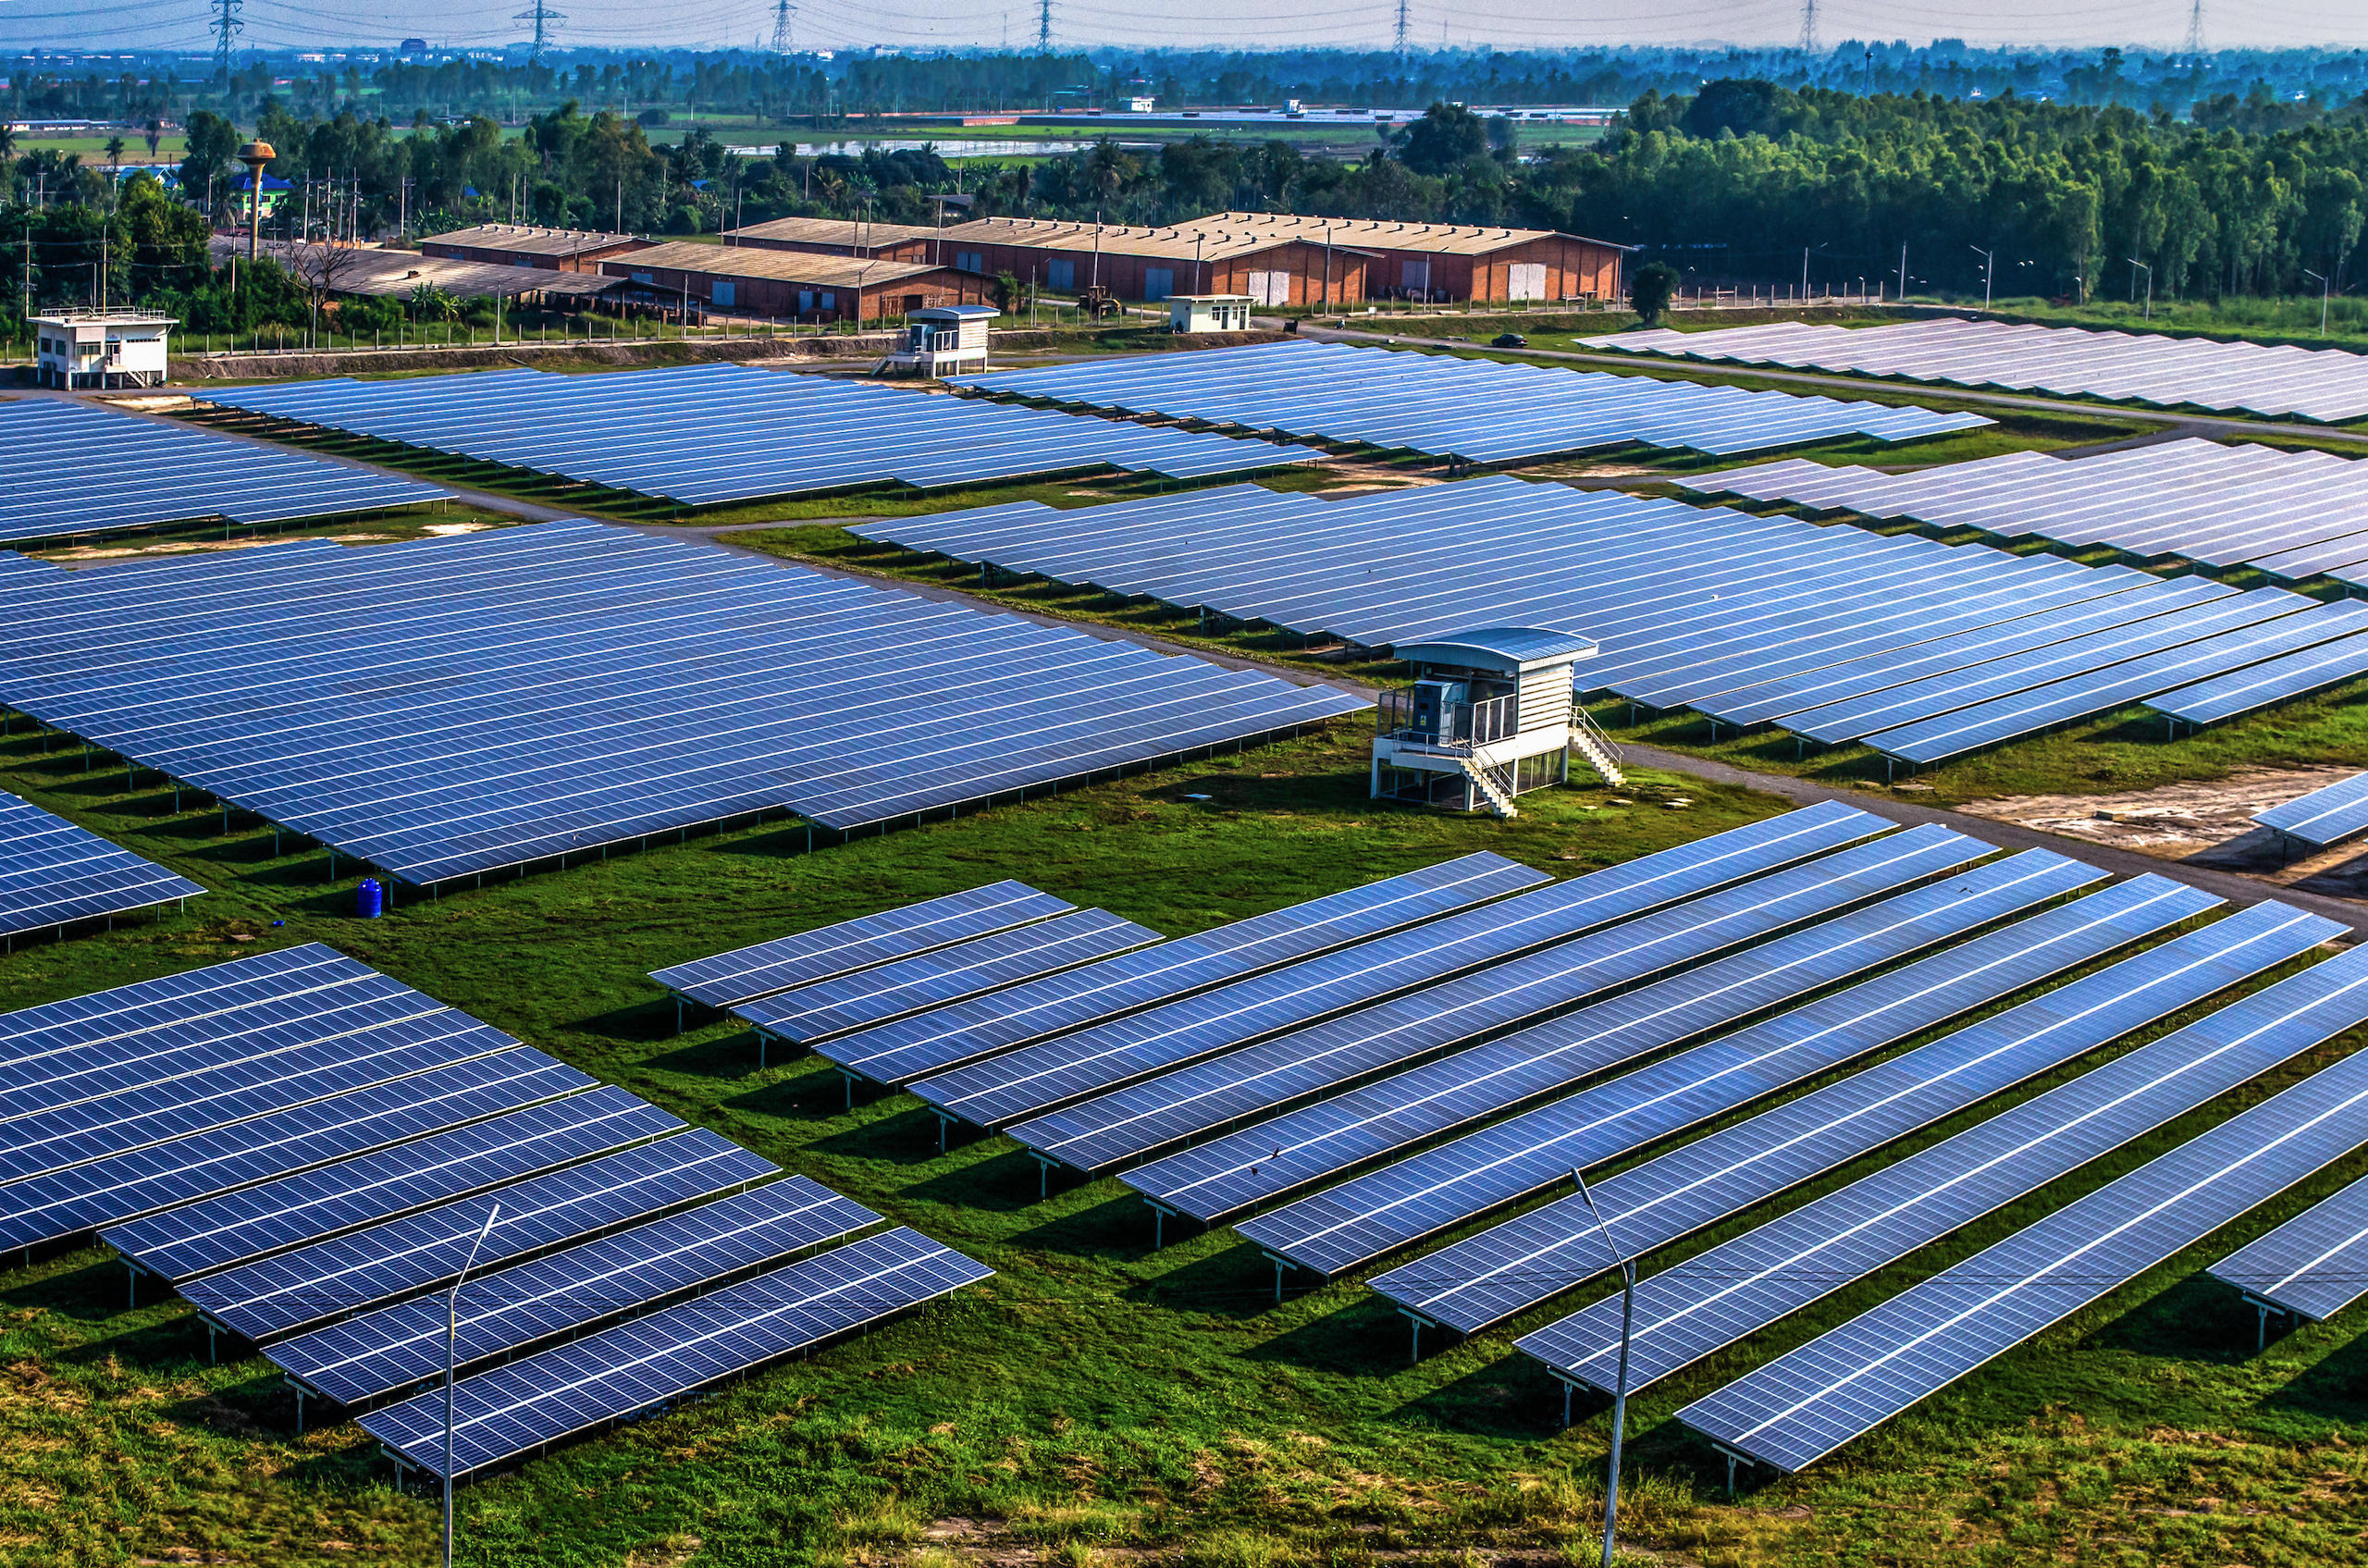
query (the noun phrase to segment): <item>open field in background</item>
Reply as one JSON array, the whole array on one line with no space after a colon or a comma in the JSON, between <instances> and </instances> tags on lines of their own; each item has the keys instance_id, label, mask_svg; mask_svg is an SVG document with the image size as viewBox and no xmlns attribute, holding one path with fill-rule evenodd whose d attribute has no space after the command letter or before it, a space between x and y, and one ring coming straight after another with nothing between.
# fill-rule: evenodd
<instances>
[{"instance_id":1,"label":"open field in background","mask_svg":"<svg viewBox=\"0 0 2368 1568\"><path fill-rule=\"evenodd\" d=\"M0 742L0 783L215 887L186 913L0 958L0 994L19 1006L317 938L990 1262L1000 1278L924 1314L462 1491L462 1561L479 1564L1137 1562L1150 1556L1192 1568L1588 1562L1608 1414L1589 1405L1559 1435L1560 1390L1491 1333L1409 1366L1402 1322L1349 1281L1272 1303L1268 1266L1222 1229L1151 1253L1148 1211L1107 1179L1036 1198L1035 1167L1003 1139L976 1138L938 1154L931 1122L907 1097L843 1098L837 1077L808 1057L758 1068L746 1032L721 1019L677 1036L647 968L1010 874L1178 934L1482 846L1569 875L1778 810L1772 798L1647 772L1620 796L1579 787L1528 796L1515 822L1372 806L1363 796L1363 725L1350 720L1297 741L806 854L803 830L774 821L351 920L352 878L329 883L318 851L271 858L268 833L172 799L21 734ZM1633 1407L1627 1538L1688 1563L2332 1563L2368 1561L2355 1512L2368 1461L2348 1437L2368 1410L2368 1360L2345 1324L2295 1332L2252 1358L2251 1312L2192 1271L2359 1172L2351 1160L1812 1472L1728 1501L1715 1458L1667 1420L1682 1402L2324 1063L2313 1056L1730 1354L1652 1389ZM425 1563L433 1550L433 1502L398 1493L351 1425L292 1433L293 1401L259 1357L208 1365L197 1321L171 1297L124 1307L122 1273L92 1246L0 1274L0 1562ZM1522 1331L1601 1291L1583 1291L1511 1326Z\"/></svg>"}]
</instances>

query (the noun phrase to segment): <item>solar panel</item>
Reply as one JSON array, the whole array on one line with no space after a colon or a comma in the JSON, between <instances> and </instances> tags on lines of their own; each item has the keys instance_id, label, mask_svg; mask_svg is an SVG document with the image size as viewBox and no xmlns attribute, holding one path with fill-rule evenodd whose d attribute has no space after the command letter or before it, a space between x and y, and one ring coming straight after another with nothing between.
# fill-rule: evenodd
<instances>
[{"instance_id":1,"label":"solar panel","mask_svg":"<svg viewBox=\"0 0 2368 1568\"><path fill-rule=\"evenodd\" d=\"M241 441L73 399L41 399L0 404L0 493L9 497L8 516L0 523L0 539L31 540L224 517L247 525L388 510L448 499L441 488L363 468Z\"/></svg>"},{"instance_id":2,"label":"solar panel","mask_svg":"<svg viewBox=\"0 0 2368 1568\"><path fill-rule=\"evenodd\" d=\"M2210 909L2216 899L2150 874L1989 932L1492 1128L1489 1142L1507 1153L1505 1187L1561 1161L1561 1174L1602 1164L1931 1029ZM1411 1316L1473 1334L1592 1278L1585 1238L1570 1225L1575 1209L1552 1205L1509 1220L1373 1278L1371 1287Z\"/></svg>"},{"instance_id":3,"label":"solar panel","mask_svg":"<svg viewBox=\"0 0 2368 1568\"><path fill-rule=\"evenodd\" d=\"M1198 1180L1222 1183L1229 1199L1271 1180L1294 1184L1370 1155L1373 1137L1413 1138L1443 1118L1468 1120L1498 1096L1530 1097L1667 1043L1666 1030L1704 1031L1720 1006L1764 1006L1772 994L1822 983L1855 962L1875 962L1904 942L1932 941L2097 878L2060 858L2037 852L1822 925L1418 1068L1421 1090L1407 1077L1387 1079L1358 1093L1356 1109L1328 1100L1301 1120L1261 1124L1240 1133L1239 1147L1259 1169L1256 1178L1192 1161ZM1771 904L1702 900L1176 1073L1014 1127L1012 1136L1040 1154L1090 1172L1513 1027L1589 994L1714 957L1798 912L1779 892ZM1332 1142L1321 1151L1296 1136L1322 1125ZM1206 1209L1215 1189L1194 1186L1188 1193ZM1623 1022L1598 1029L1593 1020L1617 1017ZM1366 1153L1344 1154L1352 1140Z\"/></svg>"},{"instance_id":4,"label":"solar panel","mask_svg":"<svg viewBox=\"0 0 2368 1568\"><path fill-rule=\"evenodd\" d=\"M179 1285L197 1276L491 1189L683 1128L679 1119L611 1085L578 1094L109 1228L100 1237L142 1271Z\"/></svg>"},{"instance_id":5,"label":"solar panel","mask_svg":"<svg viewBox=\"0 0 2368 1568\"><path fill-rule=\"evenodd\" d=\"M1735 1239L1638 1283L1627 1367L1632 1391L1734 1341L2038 1189L2368 1019L2368 983L2352 986L2312 969L2282 982ZM1598 1303L1523 1339L1518 1346L1569 1381L1614 1388L1621 1346L1620 1312Z\"/></svg>"},{"instance_id":6,"label":"solar panel","mask_svg":"<svg viewBox=\"0 0 2368 1568\"><path fill-rule=\"evenodd\" d=\"M993 1271L901 1227L468 1378L455 1386L452 1475L471 1473L611 1419L634 1415L718 1380L991 1278ZM441 1390L364 1414L359 1425L407 1464L443 1476L446 1426Z\"/></svg>"},{"instance_id":7,"label":"solar panel","mask_svg":"<svg viewBox=\"0 0 2368 1568\"><path fill-rule=\"evenodd\" d=\"M354 550L241 552L247 560L161 562L144 571L67 574L0 604L0 701L416 885L647 839L649 835L786 808L820 826L849 830L1286 731L1366 706L1346 691L1283 680L629 530L563 521Z\"/></svg>"},{"instance_id":8,"label":"solar panel","mask_svg":"<svg viewBox=\"0 0 2368 1568\"><path fill-rule=\"evenodd\" d=\"M2146 698L2147 707L2170 718L2199 726L2278 704L2368 673L2368 636L2351 636L2326 642Z\"/></svg>"},{"instance_id":9,"label":"solar panel","mask_svg":"<svg viewBox=\"0 0 2368 1568\"><path fill-rule=\"evenodd\" d=\"M2248 1298L2278 1311L2315 1321L2327 1320L2368 1290L2368 1179L2363 1178L2210 1266L2212 1276L2245 1292Z\"/></svg>"},{"instance_id":10,"label":"solar panel","mask_svg":"<svg viewBox=\"0 0 2368 1568\"><path fill-rule=\"evenodd\" d=\"M881 1216L801 1176L791 1177L579 1244L534 1261L470 1276L457 1321L454 1364L462 1368L564 1335L820 1244L836 1241L879 1222ZM400 1303L275 1343L265 1353L305 1388L351 1406L441 1376L445 1366L446 1302L438 1295Z\"/></svg>"},{"instance_id":11,"label":"solar panel","mask_svg":"<svg viewBox=\"0 0 2368 1568\"><path fill-rule=\"evenodd\" d=\"M2124 332L1944 317L1856 329L1795 322L1702 332L1631 331L1578 340L1585 347L1750 364L1782 364L1958 385L2090 396L2162 407L2193 406L2342 423L2368 414L2368 363L2353 352Z\"/></svg>"},{"instance_id":12,"label":"solar panel","mask_svg":"<svg viewBox=\"0 0 2368 1568\"><path fill-rule=\"evenodd\" d=\"M2266 902L2134 957L1593 1183L1597 1202L1632 1255L1639 1255L1824 1173L2301 953L2343 930L2315 916ZM1560 1198L1387 1277L1396 1290L1423 1295L1424 1318L1491 1322L1592 1278L1604 1265L1594 1220L1574 1195ZM2118 935L2131 941L2189 911L2175 904L2170 909L2138 907ZM1595 1158L1585 1142L1593 1119L1584 1109L1567 1124L1578 1137L1572 1166ZM2058 970L2041 962L2039 978Z\"/></svg>"},{"instance_id":13,"label":"solar panel","mask_svg":"<svg viewBox=\"0 0 2368 1568\"><path fill-rule=\"evenodd\" d=\"M476 1255L489 1268L777 1175L780 1167L704 1128L694 1130L502 1187L478 1196L387 1221L182 1283L179 1290L200 1313L224 1327L258 1342L451 1282L465 1264L488 1204L500 1204L500 1216Z\"/></svg>"},{"instance_id":14,"label":"solar panel","mask_svg":"<svg viewBox=\"0 0 2368 1568\"><path fill-rule=\"evenodd\" d=\"M1806 1345L1679 1411L1678 1419L1728 1451L1784 1471L1797 1471L2144 1272L2359 1145L2368 1135L2368 1053L2356 1053ZM2331 1008L2344 1010L2343 996L2368 984L2368 951L2354 949L2314 969Z\"/></svg>"},{"instance_id":15,"label":"solar panel","mask_svg":"<svg viewBox=\"0 0 2368 1568\"><path fill-rule=\"evenodd\" d=\"M0 936L62 926L72 920L126 913L204 894L204 888L14 796L0 792Z\"/></svg>"},{"instance_id":16,"label":"solar panel","mask_svg":"<svg viewBox=\"0 0 2368 1568\"><path fill-rule=\"evenodd\" d=\"M1515 364L1397 352L1384 349L1295 341L1178 355L1162 354L988 373L955 378L955 385L983 392L1128 413L1152 413L1228 426L1491 463L1639 442L1721 453L1751 451L1856 433L1890 442L1988 424L1972 415Z\"/></svg>"},{"instance_id":17,"label":"solar panel","mask_svg":"<svg viewBox=\"0 0 2368 1568\"><path fill-rule=\"evenodd\" d=\"M60 1052L93 1046L111 1047L120 1056L136 1055L135 1040L143 1032L201 1020L280 994L295 994L371 975L374 971L318 943L307 944L0 1015L0 1069L14 1083L23 1063Z\"/></svg>"},{"instance_id":18,"label":"solar panel","mask_svg":"<svg viewBox=\"0 0 2368 1568\"><path fill-rule=\"evenodd\" d=\"M1107 467L1190 478L1267 469L1321 458L1319 451L1268 443L927 395L914 389L721 364L575 377L526 370L374 382L336 379L249 389L206 389L204 401L223 409L318 426L696 506L894 484L920 490Z\"/></svg>"},{"instance_id":19,"label":"solar panel","mask_svg":"<svg viewBox=\"0 0 2368 1568\"><path fill-rule=\"evenodd\" d=\"M2254 814L2253 821L2316 848L2328 847L2368 829L2368 773L2362 773L2324 787Z\"/></svg>"},{"instance_id":20,"label":"solar panel","mask_svg":"<svg viewBox=\"0 0 2368 1568\"><path fill-rule=\"evenodd\" d=\"M1094 907L993 934L738 1005L734 1013L771 1037L809 1043L1161 942L1160 932Z\"/></svg>"},{"instance_id":21,"label":"solar panel","mask_svg":"<svg viewBox=\"0 0 2368 1568\"><path fill-rule=\"evenodd\" d=\"M894 1087L920 1076L1314 956L1549 880L1542 873L1484 851L1350 889L901 1020L868 1029L816 1047L819 1053L852 1075Z\"/></svg>"},{"instance_id":22,"label":"solar panel","mask_svg":"<svg viewBox=\"0 0 2368 1568\"><path fill-rule=\"evenodd\" d=\"M524 1046L162 1143L0 1186L0 1248L61 1239L351 1157L590 1088L595 1080Z\"/></svg>"},{"instance_id":23,"label":"solar panel","mask_svg":"<svg viewBox=\"0 0 2368 1568\"><path fill-rule=\"evenodd\" d=\"M1007 880L861 917L651 972L651 980L689 1001L725 1010L742 1003L1067 912L1077 906L1016 881Z\"/></svg>"},{"instance_id":24,"label":"solar panel","mask_svg":"<svg viewBox=\"0 0 2368 1568\"><path fill-rule=\"evenodd\" d=\"M1821 863L1781 883L1759 883L1586 937L1581 933L1798 859L1809 846L1862 836L1883 824L1870 816L1828 813L1809 821L1755 824L1294 965L910 1084L910 1091L945 1116L990 1128L1354 1007L1491 965L1457 992L1488 997L1504 1023L1572 1003L1606 986L1701 957L1803 916L1817 896L1856 868ZM1936 846L1937 840L1875 853L1885 865ZM1955 840L1960 860L1988 851L1968 840Z\"/></svg>"}]
</instances>

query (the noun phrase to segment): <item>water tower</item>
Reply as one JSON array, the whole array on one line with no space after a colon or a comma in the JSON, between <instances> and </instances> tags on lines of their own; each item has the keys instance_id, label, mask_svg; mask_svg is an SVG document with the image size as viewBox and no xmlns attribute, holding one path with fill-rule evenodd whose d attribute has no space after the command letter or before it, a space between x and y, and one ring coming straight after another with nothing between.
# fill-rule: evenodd
<instances>
[{"instance_id":1,"label":"water tower","mask_svg":"<svg viewBox=\"0 0 2368 1568\"><path fill-rule=\"evenodd\" d=\"M252 266L257 256L260 224L260 201L262 172L265 166L275 159L276 152L268 142L254 141L242 145L237 154L238 160L247 167L250 176L250 263Z\"/></svg>"}]
</instances>

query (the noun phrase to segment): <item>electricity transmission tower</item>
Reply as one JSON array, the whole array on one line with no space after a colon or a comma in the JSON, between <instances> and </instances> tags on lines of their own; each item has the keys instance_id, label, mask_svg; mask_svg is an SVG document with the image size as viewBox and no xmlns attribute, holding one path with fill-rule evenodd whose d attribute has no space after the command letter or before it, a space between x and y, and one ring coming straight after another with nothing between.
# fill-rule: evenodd
<instances>
[{"instance_id":1,"label":"electricity transmission tower","mask_svg":"<svg viewBox=\"0 0 2368 1568\"><path fill-rule=\"evenodd\" d=\"M2193 0L2186 43L2186 53L2200 61L2204 52L2203 36L2203 0Z\"/></svg>"},{"instance_id":2,"label":"electricity transmission tower","mask_svg":"<svg viewBox=\"0 0 2368 1568\"><path fill-rule=\"evenodd\" d=\"M771 48L777 56L785 57L792 53L792 18L797 8L787 0L778 0Z\"/></svg>"},{"instance_id":3,"label":"electricity transmission tower","mask_svg":"<svg viewBox=\"0 0 2368 1568\"><path fill-rule=\"evenodd\" d=\"M1040 0L1040 9L1037 45L1038 53L1049 56L1052 48L1052 0Z\"/></svg>"},{"instance_id":4,"label":"electricity transmission tower","mask_svg":"<svg viewBox=\"0 0 2368 1568\"><path fill-rule=\"evenodd\" d=\"M1804 55L1814 56L1817 51L1817 0L1804 0L1801 16L1800 49Z\"/></svg>"},{"instance_id":5,"label":"electricity transmission tower","mask_svg":"<svg viewBox=\"0 0 2368 1568\"><path fill-rule=\"evenodd\" d=\"M530 59L532 63L540 64L548 45L549 26L565 19L564 15L551 9L545 0L536 0L529 9L514 14L512 19L533 22L534 28Z\"/></svg>"},{"instance_id":6,"label":"electricity transmission tower","mask_svg":"<svg viewBox=\"0 0 2368 1568\"><path fill-rule=\"evenodd\" d=\"M1408 75L1410 57L1410 14L1409 0L1399 0L1396 18L1394 46L1401 79Z\"/></svg>"},{"instance_id":7,"label":"electricity transmission tower","mask_svg":"<svg viewBox=\"0 0 2368 1568\"><path fill-rule=\"evenodd\" d=\"M215 0L214 7L216 14L212 26L216 40L215 56L217 74L226 80L229 73L235 36L243 30L240 15L241 0Z\"/></svg>"}]
</instances>

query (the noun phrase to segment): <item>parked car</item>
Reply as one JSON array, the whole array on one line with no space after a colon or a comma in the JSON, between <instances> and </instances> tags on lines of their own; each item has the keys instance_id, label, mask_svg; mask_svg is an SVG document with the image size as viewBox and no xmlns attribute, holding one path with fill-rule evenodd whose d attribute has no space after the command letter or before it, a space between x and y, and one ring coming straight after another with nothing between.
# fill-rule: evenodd
<instances>
[{"instance_id":1,"label":"parked car","mask_svg":"<svg viewBox=\"0 0 2368 1568\"><path fill-rule=\"evenodd\" d=\"M1523 349L1528 346L1525 336L1513 332L1507 332L1495 337L1490 346L1500 349Z\"/></svg>"}]
</instances>

